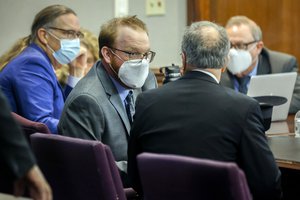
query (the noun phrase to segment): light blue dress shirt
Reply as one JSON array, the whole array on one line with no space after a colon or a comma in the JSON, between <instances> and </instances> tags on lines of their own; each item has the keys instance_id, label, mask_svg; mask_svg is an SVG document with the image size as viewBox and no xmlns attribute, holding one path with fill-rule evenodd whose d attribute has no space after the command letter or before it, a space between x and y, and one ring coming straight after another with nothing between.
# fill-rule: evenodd
<instances>
[{"instance_id":1,"label":"light blue dress shirt","mask_svg":"<svg viewBox=\"0 0 300 200\"><path fill-rule=\"evenodd\" d=\"M257 75L258 62L257 62L255 67L254 68L254 69L247 75L251 77L252 76ZM237 91L239 91L239 84L236 78L234 77L236 76L233 76L234 86L235 91L239 92ZM250 82L250 78L247 84L247 89L248 87Z\"/></svg>"}]
</instances>

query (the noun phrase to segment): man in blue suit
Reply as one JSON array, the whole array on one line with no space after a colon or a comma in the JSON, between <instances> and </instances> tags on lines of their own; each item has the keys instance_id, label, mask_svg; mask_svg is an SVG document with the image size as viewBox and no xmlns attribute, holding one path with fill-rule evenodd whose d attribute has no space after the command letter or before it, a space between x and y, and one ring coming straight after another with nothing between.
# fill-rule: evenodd
<instances>
[{"instance_id":1,"label":"man in blue suit","mask_svg":"<svg viewBox=\"0 0 300 200\"><path fill-rule=\"evenodd\" d=\"M26 48L17 55L11 55L12 59L8 63L2 70L0 74L0 85L10 104L12 111L30 120L45 123L49 128L52 133L57 133L57 125L64 105L65 95L56 77L55 70L64 64L71 63L80 53L80 56L75 64L82 65L76 70L81 70L83 75L84 67L86 64L86 53L82 54L80 52L80 42L79 38L83 36L80 30L80 24L75 12L69 8L62 5L53 5L45 8L36 15L31 28L31 35L23 39L27 43ZM68 86L66 90L66 94L72 89Z\"/></svg>"}]
</instances>

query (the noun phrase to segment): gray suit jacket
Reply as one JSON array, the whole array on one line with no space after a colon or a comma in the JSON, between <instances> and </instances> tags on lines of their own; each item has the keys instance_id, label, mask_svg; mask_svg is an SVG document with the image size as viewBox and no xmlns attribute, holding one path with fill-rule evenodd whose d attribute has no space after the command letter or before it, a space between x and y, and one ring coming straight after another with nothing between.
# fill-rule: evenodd
<instances>
[{"instance_id":1,"label":"gray suit jacket","mask_svg":"<svg viewBox=\"0 0 300 200\"><path fill-rule=\"evenodd\" d=\"M119 169L126 172L127 170L127 154L128 138L130 131L130 124L124 107L117 91L109 76L105 70L101 61L98 61L84 78L78 82L78 83L69 95L65 103L58 127L59 134L78 138L94 140L99 140L110 147L117 162ZM147 80L157 82L152 72ZM134 99L141 91L141 89L134 89Z\"/></svg>"},{"instance_id":2,"label":"gray suit jacket","mask_svg":"<svg viewBox=\"0 0 300 200\"><path fill-rule=\"evenodd\" d=\"M283 53L270 50L266 48L264 48L261 53L259 57L258 67L257 72L258 75L265 74L279 73L290 72L298 72L298 65L297 61L295 57L288 54ZM289 111L289 113L296 113L300 108L300 77L298 76L296 81L292 99ZM227 70L226 72L222 74L220 84L232 88L234 88L233 80L229 73L231 73Z\"/></svg>"}]
</instances>

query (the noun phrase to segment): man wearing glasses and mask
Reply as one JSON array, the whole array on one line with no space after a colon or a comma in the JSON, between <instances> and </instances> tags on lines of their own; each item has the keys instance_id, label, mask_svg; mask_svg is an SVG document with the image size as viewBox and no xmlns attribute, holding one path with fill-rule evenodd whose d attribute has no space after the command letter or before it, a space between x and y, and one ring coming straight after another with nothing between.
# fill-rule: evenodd
<instances>
[{"instance_id":1,"label":"man wearing glasses and mask","mask_svg":"<svg viewBox=\"0 0 300 200\"><path fill-rule=\"evenodd\" d=\"M7 64L3 68L0 74L0 85L10 104L12 111L30 120L45 123L53 134L57 133L57 129L58 121L64 105L65 97L70 91L63 91L56 77L55 70L61 67L65 64L71 63L76 57L76 63L73 64L79 67L74 69L73 78L73 83L67 84L73 88L86 67L86 52L80 52L80 38L84 37L80 30L79 20L75 12L71 9L62 5L52 5L42 9L35 17L31 29L31 34L23 39L25 47L21 45L15 46L8 54Z\"/></svg>"},{"instance_id":2,"label":"man wearing glasses and mask","mask_svg":"<svg viewBox=\"0 0 300 200\"><path fill-rule=\"evenodd\" d=\"M251 76L256 75L278 73L291 72L298 71L298 64L296 58L293 56L283 53L272 51L264 47L264 44L262 40L262 33L260 27L252 20L244 16L234 16L229 19L226 25L226 29L231 43L230 57L230 61L227 68L227 72L223 73L220 83L225 86L230 87L238 91L246 94ZM300 109L300 79L297 78L289 112L294 113Z\"/></svg>"},{"instance_id":3,"label":"man wearing glasses and mask","mask_svg":"<svg viewBox=\"0 0 300 200\"><path fill-rule=\"evenodd\" d=\"M73 137L100 141L107 145L111 148L117 164L122 173L121 174L124 186L126 186L127 158L127 148L129 135L134 112L134 102L137 95L142 92L141 88L145 83L146 79L150 82L156 82L155 76L149 77L149 64L153 59L155 54L150 48L148 33L146 26L141 20L134 16L115 18L109 21L102 26L98 40L99 44L99 55L101 59L95 65L84 78L82 78L67 98L58 128L60 134Z\"/></svg>"}]
</instances>

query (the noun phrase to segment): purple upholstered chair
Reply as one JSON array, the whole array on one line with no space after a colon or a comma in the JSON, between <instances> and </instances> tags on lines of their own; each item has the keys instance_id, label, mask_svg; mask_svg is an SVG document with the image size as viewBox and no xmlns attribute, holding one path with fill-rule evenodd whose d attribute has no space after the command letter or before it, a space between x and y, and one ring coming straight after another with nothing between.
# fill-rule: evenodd
<instances>
[{"instance_id":1,"label":"purple upholstered chair","mask_svg":"<svg viewBox=\"0 0 300 200\"><path fill-rule=\"evenodd\" d=\"M123 188L123 185L120 176L119 171L117 167L112 153L109 147L108 146L101 143L103 146L105 150L108 161L109 167L110 167L113 180L117 193L121 193L125 192L125 193L127 200L135 200L140 199L137 193L131 188Z\"/></svg>"},{"instance_id":2,"label":"purple upholstered chair","mask_svg":"<svg viewBox=\"0 0 300 200\"><path fill-rule=\"evenodd\" d=\"M21 127L25 135L29 142L30 140L30 135L34 133L42 133L49 134L51 133L49 129L44 123L32 121L21 116L13 112L11 112L11 113L13 117Z\"/></svg>"},{"instance_id":3,"label":"purple upholstered chair","mask_svg":"<svg viewBox=\"0 0 300 200\"><path fill-rule=\"evenodd\" d=\"M50 134L50 131L46 125L42 123L29 120L13 112L11 112L12 115L15 120L20 126L23 131L28 142L30 142L30 138L29 138L31 134L39 132L39 133L43 133ZM0 163L0 192L4 192L9 194L13 194L13 183L8 182L8 180L14 179L6 174L2 174L1 171L5 171L1 168L3 167Z\"/></svg>"},{"instance_id":4,"label":"purple upholstered chair","mask_svg":"<svg viewBox=\"0 0 300 200\"><path fill-rule=\"evenodd\" d=\"M222 162L183 156L163 154L143 153L137 156L138 166L145 200L164 200L168 199L177 200L187 199L191 200L195 199L208 200L250 200L251 196L244 173L238 167L235 163Z\"/></svg>"},{"instance_id":5,"label":"purple upholstered chair","mask_svg":"<svg viewBox=\"0 0 300 200\"><path fill-rule=\"evenodd\" d=\"M113 199L125 200L126 198L118 171L111 152L107 146L98 141L94 141L68 137L59 135L35 133L31 135L31 144L39 165L45 176L52 188L53 194L55 200L65 199L87 200L85 199L94 200L98 199L105 200L115 200ZM109 159L111 159L114 165L108 163ZM116 173L112 172L114 169Z\"/></svg>"}]
</instances>

